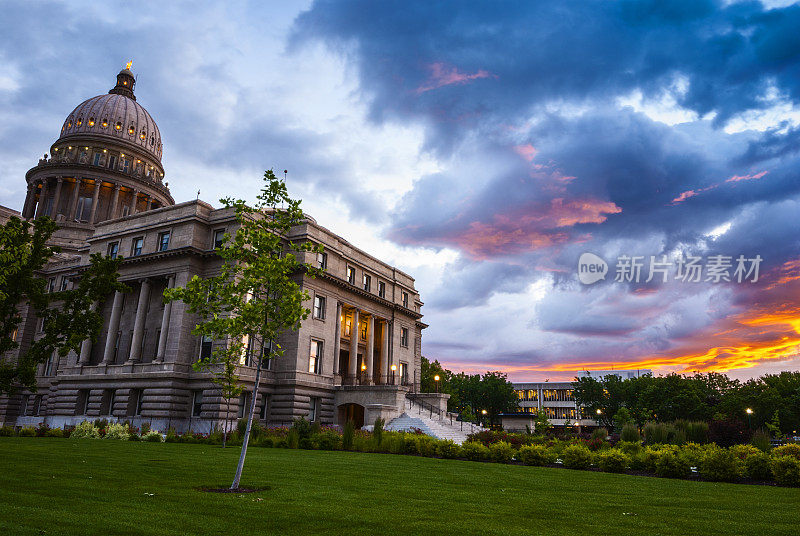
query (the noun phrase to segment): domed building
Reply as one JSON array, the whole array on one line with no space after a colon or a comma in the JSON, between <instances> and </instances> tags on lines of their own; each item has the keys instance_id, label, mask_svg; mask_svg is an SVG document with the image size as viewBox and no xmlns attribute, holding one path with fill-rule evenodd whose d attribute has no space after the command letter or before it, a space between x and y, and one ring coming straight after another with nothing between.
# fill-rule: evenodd
<instances>
[{"instance_id":1,"label":"domed building","mask_svg":"<svg viewBox=\"0 0 800 536\"><path fill-rule=\"evenodd\" d=\"M37 371L38 390L0 398L0 424L65 426L99 418L148 424L162 431L168 427L205 432L221 426L230 407L232 420L241 415L252 396L257 396L258 417L264 425L287 425L300 416L329 425L351 420L358 425L371 424L377 416L390 421L410 407L443 408L447 395L419 393L422 319L421 302L412 277L351 245L309 217L293 229L288 239L323 244L326 253L300 259L326 269L323 275L314 279L298 273L297 281L312 297L307 307L313 311L300 329L281 336L282 357L265 361L260 389L253 394L256 357L265 350L250 342L240 362L239 375L245 391L238 400L224 401L210 374L195 371L192 364L227 342L210 340L191 334L199 319L180 302L164 303L162 296L166 287L183 286L195 275L203 277L218 273L222 261L216 253L225 233L236 230L233 209L216 209L200 199L175 204L165 181L162 135L151 114L135 99L136 80L129 65L117 75L115 86L107 93L87 99L69 112L51 149L26 175L28 193L20 216L27 219L50 216L59 226L52 239L63 251L42 270L50 291L71 288L93 253L123 257L119 276L131 292L117 292L94 305L106 319L96 341L85 340L78 355L54 356ZM20 348L1 357L13 360L41 335L42 326L33 312L20 305L24 320L17 333Z\"/></svg>"}]
</instances>

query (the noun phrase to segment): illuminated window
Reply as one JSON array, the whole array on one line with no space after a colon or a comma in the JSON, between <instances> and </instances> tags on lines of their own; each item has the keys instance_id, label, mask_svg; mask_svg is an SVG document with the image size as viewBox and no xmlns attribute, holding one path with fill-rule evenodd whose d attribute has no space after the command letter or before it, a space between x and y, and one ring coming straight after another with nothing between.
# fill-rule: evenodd
<instances>
[{"instance_id":1,"label":"illuminated window","mask_svg":"<svg viewBox=\"0 0 800 536\"><path fill-rule=\"evenodd\" d=\"M104 128L106 128L108 125L108 120L104 118L101 123L101 127Z\"/></svg>"},{"instance_id":2,"label":"illuminated window","mask_svg":"<svg viewBox=\"0 0 800 536\"><path fill-rule=\"evenodd\" d=\"M409 332L408 328L401 328L400 346L404 347L408 347Z\"/></svg>"},{"instance_id":3,"label":"illuminated window","mask_svg":"<svg viewBox=\"0 0 800 536\"><path fill-rule=\"evenodd\" d=\"M79 127L82 125L82 117L79 117L76 122L76 126Z\"/></svg>"},{"instance_id":4,"label":"illuminated window","mask_svg":"<svg viewBox=\"0 0 800 536\"><path fill-rule=\"evenodd\" d=\"M121 122L117 122L115 125L115 129L118 131L120 131L122 128L122 124Z\"/></svg>"},{"instance_id":5,"label":"illuminated window","mask_svg":"<svg viewBox=\"0 0 800 536\"><path fill-rule=\"evenodd\" d=\"M68 121L67 128L71 128L72 126L72 121L71 119Z\"/></svg>"},{"instance_id":6,"label":"illuminated window","mask_svg":"<svg viewBox=\"0 0 800 536\"><path fill-rule=\"evenodd\" d=\"M146 138L146 134L144 130L142 130L140 134L140 138L143 142Z\"/></svg>"},{"instance_id":7,"label":"illuminated window","mask_svg":"<svg viewBox=\"0 0 800 536\"><path fill-rule=\"evenodd\" d=\"M89 127L93 127L95 125L95 121L94 117L90 117L88 121L88 125Z\"/></svg>"},{"instance_id":8,"label":"illuminated window","mask_svg":"<svg viewBox=\"0 0 800 536\"><path fill-rule=\"evenodd\" d=\"M361 321L359 322L360 332L360 339L366 341L367 339L367 333L368 323L365 321Z\"/></svg>"},{"instance_id":9,"label":"illuminated window","mask_svg":"<svg viewBox=\"0 0 800 536\"><path fill-rule=\"evenodd\" d=\"M347 279L350 284L354 285L355 283L355 268L348 265L347 270Z\"/></svg>"},{"instance_id":10,"label":"illuminated window","mask_svg":"<svg viewBox=\"0 0 800 536\"><path fill-rule=\"evenodd\" d=\"M321 374L323 353L323 341L313 340L312 339L310 348L309 365L308 372L316 374Z\"/></svg>"},{"instance_id":11,"label":"illuminated window","mask_svg":"<svg viewBox=\"0 0 800 536\"><path fill-rule=\"evenodd\" d=\"M352 321L350 317L348 317L345 322L345 337L350 337L351 331L351 325Z\"/></svg>"},{"instance_id":12,"label":"illuminated window","mask_svg":"<svg viewBox=\"0 0 800 536\"><path fill-rule=\"evenodd\" d=\"M135 128L133 124L131 123L128 130L129 134L130 135L134 135L135 131Z\"/></svg>"},{"instance_id":13,"label":"illuminated window","mask_svg":"<svg viewBox=\"0 0 800 536\"><path fill-rule=\"evenodd\" d=\"M317 267L322 270L328 269L327 268L327 253L321 252L317 254Z\"/></svg>"}]
</instances>

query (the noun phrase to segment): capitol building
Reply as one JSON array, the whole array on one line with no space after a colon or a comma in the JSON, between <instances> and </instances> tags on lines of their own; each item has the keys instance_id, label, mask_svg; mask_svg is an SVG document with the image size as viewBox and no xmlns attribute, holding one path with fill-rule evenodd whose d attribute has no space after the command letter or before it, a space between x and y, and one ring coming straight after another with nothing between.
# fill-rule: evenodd
<instances>
[{"instance_id":1,"label":"capitol building","mask_svg":"<svg viewBox=\"0 0 800 536\"><path fill-rule=\"evenodd\" d=\"M119 278L132 290L111 295L96 306L105 319L96 341L84 340L79 353L60 358L56 353L37 372L37 390L0 397L0 424L69 426L86 419L108 418L138 425L146 421L158 429L208 431L223 424L227 403L207 372L196 372L191 365L226 341L208 340L191 334L199 319L181 302L163 303L164 289L184 285L195 275L203 277L218 273L222 261L214 250L236 225L234 209L217 209L200 199L176 203L170 192L162 163L162 136L154 119L135 98L135 78L129 66L118 73L115 85L108 93L87 99L69 112L51 149L26 175L27 195L21 212L3 208L0 217L53 218L59 227L50 241L62 249L41 271L51 293L71 288L94 253L123 257ZM410 275L380 261L308 217L291 231L289 240L307 240L323 245L325 254L301 253L298 259L326 269L315 280L299 273L296 280L312 299L305 305L313 312L299 330L285 333L279 342L285 352L280 358L266 360L258 393L253 393L258 348L248 348L238 367L244 394L230 401L231 417L242 416L250 397L256 396L257 417L264 425L286 425L299 416L328 425L351 420L358 426L401 415L409 399L424 399L440 407L442 395L419 393L423 304ZM16 336L21 346L2 357L13 360L41 335L42 322L21 303L22 320Z\"/></svg>"}]
</instances>

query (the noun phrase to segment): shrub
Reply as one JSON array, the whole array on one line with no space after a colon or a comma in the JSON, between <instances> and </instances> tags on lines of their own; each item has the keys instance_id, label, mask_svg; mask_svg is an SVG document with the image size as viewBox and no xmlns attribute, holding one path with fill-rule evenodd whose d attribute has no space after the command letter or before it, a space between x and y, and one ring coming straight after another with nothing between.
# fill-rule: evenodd
<instances>
[{"instance_id":1,"label":"shrub","mask_svg":"<svg viewBox=\"0 0 800 536\"><path fill-rule=\"evenodd\" d=\"M309 437L304 437L299 439L298 447L301 449L308 450L313 450L315 447L313 442L311 438Z\"/></svg>"},{"instance_id":2,"label":"shrub","mask_svg":"<svg viewBox=\"0 0 800 536\"><path fill-rule=\"evenodd\" d=\"M604 427L599 427L592 431L591 436L591 440L596 440L605 441L609 435L608 430Z\"/></svg>"},{"instance_id":3,"label":"shrub","mask_svg":"<svg viewBox=\"0 0 800 536\"><path fill-rule=\"evenodd\" d=\"M342 441L342 448L345 450L352 450L354 441L355 429L353 421L348 420L345 424L343 432Z\"/></svg>"},{"instance_id":4,"label":"shrub","mask_svg":"<svg viewBox=\"0 0 800 536\"><path fill-rule=\"evenodd\" d=\"M135 433L130 433L128 437L128 441L132 441L137 442L142 440L142 438L138 435Z\"/></svg>"},{"instance_id":5,"label":"shrub","mask_svg":"<svg viewBox=\"0 0 800 536\"><path fill-rule=\"evenodd\" d=\"M292 426L290 430L295 430L299 439L310 438L313 432L312 427L312 423L307 420L303 417L294 420Z\"/></svg>"},{"instance_id":6,"label":"shrub","mask_svg":"<svg viewBox=\"0 0 800 536\"><path fill-rule=\"evenodd\" d=\"M772 456L790 456L800 461L800 444L792 443L777 447L772 450Z\"/></svg>"},{"instance_id":7,"label":"shrub","mask_svg":"<svg viewBox=\"0 0 800 536\"><path fill-rule=\"evenodd\" d=\"M372 432L375 445L379 447L382 443L385 420L381 418L376 418L375 422L374 420L373 432Z\"/></svg>"},{"instance_id":8,"label":"shrub","mask_svg":"<svg viewBox=\"0 0 800 536\"><path fill-rule=\"evenodd\" d=\"M620 440L624 442L634 443L634 442L638 444L640 440L640 435L638 429L634 423L628 423L623 426L620 435Z\"/></svg>"},{"instance_id":9,"label":"shrub","mask_svg":"<svg viewBox=\"0 0 800 536\"><path fill-rule=\"evenodd\" d=\"M741 470L741 461L732 450L720 448L716 448L706 453L700 464L699 471L703 478L714 481L722 481L733 482L739 477Z\"/></svg>"},{"instance_id":10,"label":"shrub","mask_svg":"<svg viewBox=\"0 0 800 536\"><path fill-rule=\"evenodd\" d=\"M749 442L751 437L752 433L741 420L734 419L728 420L714 420L709 423L709 440L723 447L728 447L737 444Z\"/></svg>"},{"instance_id":11,"label":"shrub","mask_svg":"<svg viewBox=\"0 0 800 536\"><path fill-rule=\"evenodd\" d=\"M647 422L644 428L644 434L647 445L664 444L669 442L671 436L674 436L675 430L673 427L664 423Z\"/></svg>"},{"instance_id":12,"label":"shrub","mask_svg":"<svg viewBox=\"0 0 800 536\"><path fill-rule=\"evenodd\" d=\"M43 437L47 436L47 434L51 429L49 425L44 422L39 423L39 424L36 429L36 436L39 437Z\"/></svg>"},{"instance_id":13,"label":"shrub","mask_svg":"<svg viewBox=\"0 0 800 536\"><path fill-rule=\"evenodd\" d=\"M744 462L746 476L752 479L767 481L772 480L773 476L770 462L772 461L768 453L761 452L748 456Z\"/></svg>"},{"instance_id":14,"label":"shrub","mask_svg":"<svg viewBox=\"0 0 800 536\"><path fill-rule=\"evenodd\" d=\"M211 444L222 444L223 434L222 430L216 428L210 432L208 436L208 442Z\"/></svg>"},{"instance_id":15,"label":"shrub","mask_svg":"<svg viewBox=\"0 0 800 536\"><path fill-rule=\"evenodd\" d=\"M177 442L179 441L179 437L176 432L176 431L173 427L169 427L166 433L165 442L170 443Z\"/></svg>"},{"instance_id":16,"label":"shrub","mask_svg":"<svg viewBox=\"0 0 800 536\"><path fill-rule=\"evenodd\" d=\"M555 456L545 445L527 445L520 448L517 454L517 457L523 464L531 466L542 466L552 464L555 460Z\"/></svg>"},{"instance_id":17,"label":"shrub","mask_svg":"<svg viewBox=\"0 0 800 536\"><path fill-rule=\"evenodd\" d=\"M94 427L98 429L99 430L104 430L108 428L109 422L108 420L104 418L105 419L96 419L94 422Z\"/></svg>"},{"instance_id":18,"label":"shrub","mask_svg":"<svg viewBox=\"0 0 800 536\"><path fill-rule=\"evenodd\" d=\"M36 429L31 426L28 426L21 428L18 434L19 437L35 437L36 435Z\"/></svg>"},{"instance_id":19,"label":"shrub","mask_svg":"<svg viewBox=\"0 0 800 536\"><path fill-rule=\"evenodd\" d=\"M632 457L642 452L643 448L638 441L633 441L635 442L622 440L614 446L630 457Z\"/></svg>"},{"instance_id":20,"label":"shrub","mask_svg":"<svg viewBox=\"0 0 800 536\"><path fill-rule=\"evenodd\" d=\"M475 441L467 441L462 445L462 449L464 457L472 461L484 461L490 458L490 449L482 443Z\"/></svg>"},{"instance_id":21,"label":"shrub","mask_svg":"<svg viewBox=\"0 0 800 536\"><path fill-rule=\"evenodd\" d=\"M149 442L164 442L164 438L161 433L156 430L149 430L147 433L142 435L142 440Z\"/></svg>"},{"instance_id":22,"label":"shrub","mask_svg":"<svg viewBox=\"0 0 800 536\"><path fill-rule=\"evenodd\" d=\"M255 418L251 426L250 439L257 439L261 437L266 433L266 429L257 421L256 422Z\"/></svg>"},{"instance_id":23,"label":"shrub","mask_svg":"<svg viewBox=\"0 0 800 536\"><path fill-rule=\"evenodd\" d=\"M754 432L751 438L751 444L763 452L769 452L772 447L770 437L768 433L761 429Z\"/></svg>"},{"instance_id":24,"label":"shrub","mask_svg":"<svg viewBox=\"0 0 800 536\"><path fill-rule=\"evenodd\" d=\"M587 469L591 464L592 456L590 450L584 446L580 445L572 445L566 448L565 448L561 455L562 462L565 467L573 469Z\"/></svg>"},{"instance_id":25,"label":"shrub","mask_svg":"<svg viewBox=\"0 0 800 536\"><path fill-rule=\"evenodd\" d=\"M404 433L403 436L403 453L412 455L419 454L419 447L416 434L412 434Z\"/></svg>"},{"instance_id":26,"label":"shrub","mask_svg":"<svg viewBox=\"0 0 800 536\"><path fill-rule=\"evenodd\" d=\"M237 420L236 430L240 436L238 437L244 437L246 431L247 425L247 419L245 418L241 418Z\"/></svg>"},{"instance_id":27,"label":"shrub","mask_svg":"<svg viewBox=\"0 0 800 536\"><path fill-rule=\"evenodd\" d=\"M603 452L598 455L598 465L602 471L606 472L621 473L625 471L630 464L630 457L620 450L616 449L610 449L604 452Z\"/></svg>"},{"instance_id":28,"label":"shrub","mask_svg":"<svg viewBox=\"0 0 800 536\"><path fill-rule=\"evenodd\" d=\"M453 459L460 458L463 454L462 447L451 440L444 440L437 443L437 452L440 457L447 459Z\"/></svg>"},{"instance_id":29,"label":"shrub","mask_svg":"<svg viewBox=\"0 0 800 536\"><path fill-rule=\"evenodd\" d=\"M761 452L760 450L752 445L748 444L738 444L740 445L735 445L729 448L729 451L735 455L739 460L744 460L750 456Z\"/></svg>"},{"instance_id":30,"label":"shrub","mask_svg":"<svg viewBox=\"0 0 800 536\"><path fill-rule=\"evenodd\" d=\"M670 478L682 478L690 475L690 467L686 460L679 454L671 450L665 450L658 455L655 465L655 472L658 476Z\"/></svg>"},{"instance_id":31,"label":"shrub","mask_svg":"<svg viewBox=\"0 0 800 536\"><path fill-rule=\"evenodd\" d=\"M98 430L93 424L88 421L84 420L75 427L70 436L71 438L82 439L99 439L100 435Z\"/></svg>"},{"instance_id":32,"label":"shrub","mask_svg":"<svg viewBox=\"0 0 800 536\"><path fill-rule=\"evenodd\" d=\"M140 433L142 437L146 436L150 431L151 427L149 422L143 422L141 425L141 429Z\"/></svg>"},{"instance_id":33,"label":"shrub","mask_svg":"<svg viewBox=\"0 0 800 536\"><path fill-rule=\"evenodd\" d=\"M800 459L787 455L773 455L771 463L771 468L775 481L782 485L789 486L800 486Z\"/></svg>"},{"instance_id":34,"label":"shrub","mask_svg":"<svg viewBox=\"0 0 800 536\"><path fill-rule=\"evenodd\" d=\"M489 446L490 454L490 458L494 461L500 463L508 463L514 458L515 451L510 443L504 441L500 441Z\"/></svg>"},{"instance_id":35,"label":"shrub","mask_svg":"<svg viewBox=\"0 0 800 536\"><path fill-rule=\"evenodd\" d=\"M120 440L128 440L129 434L126 426L122 424L117 423L115 424L111 424L107 430L106 434L104 437L105 439Z\"/></svg>"},{"instance_id":36,"label":"shrub","mask_svg":"<svg viewBox=\"0 0 800 536\"><path fill-rule=\"evenodd\" d=\"M3 425L5 426L0 427L0 437L10 437L15 435L15 432L13 427L7 425Z\"/></svg>"},{"instance_id":37,"label":"shrub","mask_svg":"<svg viewBox=\"0 0 800 536\"><path fill-rule=\"evenodd\" d=\"M300 437L298 429L293 426L289 431L286 438L287 447L291 449L295 449L299 448L300 444Z\"/></svg>"},{"instance_id":38,"label":"shrub","mask_svg":"<svg viewBox=\"0 0 800 536\"><path fill-rule=\"evenodd\" d=\"M336 431L329 429L314 435L313 440L318 450L336 450L340 447L341 437Z\"/></svg>"},{"instance_id":39,"label":"shrub","mask_svg":"<svg viewBox=\"0 0 800 536\"><path fill-rule=\"evenodd\" d=\"M686 423L685 432L687 441L695 443L708 443L709 427L708 423L701 421L694 421Z\"/></svg>"},{"instance_id":40,"label":"shrub","mask_svg":"<svg viewBox=\"0 0 800 536\"><path fill-rule=\"evenodd\" d=\"M416 438L420 455L428 457L433 457L437 455L437 442L433 437L423 435Z\"/></svg>"},{"instance_id":41,"label":"shrub","mask_svg":"<svg viewBox=\"0 0 800 536\"><path fill-rule=\"evenodd\" d=\"M53 429L49 429L46 433L46 437L61 438L65 437L64 436L63 430L58 428L51 428Z\"/></svg>"}]
</instances>

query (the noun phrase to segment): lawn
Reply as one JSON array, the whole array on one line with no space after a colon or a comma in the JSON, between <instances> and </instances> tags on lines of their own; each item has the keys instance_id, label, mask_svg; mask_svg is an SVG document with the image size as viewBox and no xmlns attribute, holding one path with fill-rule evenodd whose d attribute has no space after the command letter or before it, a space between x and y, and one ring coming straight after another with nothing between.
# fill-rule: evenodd
<instances>
[{"instance_id":1,"label":"lawn","mask_svg":"<svg viewBox=\"0 0 800 536\"><path fill-rule=\"evenodd\" d=\"M393 534L558 534L677 534L795 534L800 516L800 489L696 482L570 470L516 466L382 454L250 448L242 486L267 486L271 489L243 496L196 491L196 487L229 485L240 449L214 446L41 438L0 438L0 535L164 534Z\"/></svg>"}]
</instances>

